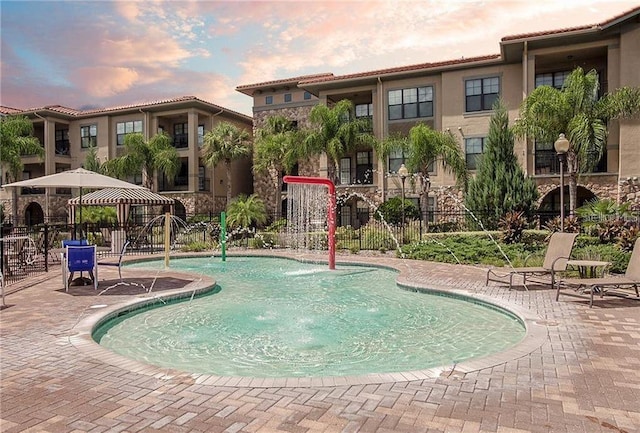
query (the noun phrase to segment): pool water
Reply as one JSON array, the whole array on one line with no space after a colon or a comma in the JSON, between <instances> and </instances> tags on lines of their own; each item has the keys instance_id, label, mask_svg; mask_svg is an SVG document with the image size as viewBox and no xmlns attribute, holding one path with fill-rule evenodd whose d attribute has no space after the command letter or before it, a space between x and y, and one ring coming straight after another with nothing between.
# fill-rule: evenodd
<instances>
[{"instance_id":1,"label":"pool water","mask_svg":"<svg viewBox=\"0 0 640 433\"><path fill-rule=\"evenodd\" d=\"M154 365L192 372L228 376L263 377L302 377L355 375L409 371L447 365L505 350L522 340L526 331L520 321L510 314L472 300L404 290L395 283L397 273L388 269L354 266L338 266L334 272L324 265L306 264L287 259L258 257L231 257L224 263L218 258L192 258L171 260L172 269L213 276L220 287L214 294L150 309L140 309L106 322L93 334L97 342L122 355ZM135 267L160 268L163 262L136 263Z\"/></svg>"}]
</instances>

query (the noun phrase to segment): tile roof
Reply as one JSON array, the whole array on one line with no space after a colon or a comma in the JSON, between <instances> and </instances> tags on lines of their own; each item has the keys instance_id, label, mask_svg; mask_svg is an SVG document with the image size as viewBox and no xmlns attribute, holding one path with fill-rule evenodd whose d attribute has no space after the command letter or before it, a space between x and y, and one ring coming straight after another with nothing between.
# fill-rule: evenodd
<instances>
[{"instance_id":1,"label":"tile roof","mask_svg":"<svg viewBox=\"0 0 640 433\"><path fill-rule=\"evenodd\" d=\"M58 105L52 105L21 110L9 107L4 107L0 106L0 113L5 114L12 115L24 113L48 110L71 116L79 116L92 115L130 109L154 106L165 104L183 102L198 102L213 106L217 109L243 117L247 119L251 119L251 117L246 115L217 105L198 98L194 96L182 96L180 97L170 98L152 101L136 103L112 107L83 110L78 110Z\"/></svg>"},{"instance_id":2,"label":"tile roof","mask_svg":"<svg viewBox=\"0 0 640 433\"><path fill-rule=\"evenodd\" d=\"M435 69L450 66L460 65L468 63L472 63L484 61L499 60L501 56L498 54L497 54L443 61L440 62L425 63L389 68L345 75L337 76L326 76L313 79L308 79L300 82L301 85L307 84L311 84L357 78L364 78L364 77L413 71L429 69Z\"/></svg>"},{"instance_id":3,"label":"tile roof","mask_svg":"<svg viewBox=\"0 0 640 433\"><path fill-rule=\"evenodd\" d=\"M0 106L0 114L5 115L14 115L18 114L22 112L22 110L13 108L11 107L4 106Z\"/></svg>"},{"instance_id":4,"label":"tile roof","mask_svg":"<svg viewBox=\"0 0 640 433\"><path fill-rule=\"evenodd\" d=\"M333 77L333 73L319 73L317 74L312 74L295 77L264 82L245 85L237 86L235 90L240 90L252 88L256 87L260 87L290 83L298 83L298 82L321 77Z\"/></svg>"},{"instance_id":5,"label":"tile roof","mask_svg":"<svg viewBox=\"0 0 640 433\"><path fill-rule=\"evenodd\" d=\"M600 30L614 23L624 17L629 15L630 16L634 14L640 13L640 6L622 13L607 20L601 23L558 29L512 35L503 37L500 41L507 41L530 38L566 33L584 30Z\"/></svg>"}]
</instances>

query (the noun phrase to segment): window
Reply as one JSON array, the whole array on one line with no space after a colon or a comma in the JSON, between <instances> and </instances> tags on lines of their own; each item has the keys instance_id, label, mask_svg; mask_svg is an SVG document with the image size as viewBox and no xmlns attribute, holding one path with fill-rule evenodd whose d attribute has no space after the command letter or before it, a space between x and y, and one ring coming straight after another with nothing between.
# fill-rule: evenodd
<instances>
[{"instance_id":1,"label":"window","mask_svg":"<svg viewBox=\"0 0 640 433\"><path fill-rule=\"evenodd\" d=\"M205 134L204 125L198 125L198 146L201 147L203 146L204 142L204 136Z\"/></svg>"},{"instance_id":2,"label":"window","mask_svg":"<svg viewBox=\"0 0 640 433\"><path fill-rule=\"evenodd\" d=\"M55 129L55 155L69 155L69 149L70 145L69 138L69 129Z\"/></svg>"},{"instance_id":3,"label":"window","mask_svg":"<svg viewBox=\"0 0 640 433\"><path fill-rule=\"evenodd\" d=\"M473 170L477 169L478 161L482 154L484 149L484 138L479 137L477 138L466 138L465 141L466 165L469 170Z\"/></svg>"},{"instance_id":4,"label":"window","mask_svg":"<svg viewBox=\"0 0 640 433\"><path fill-rule=\"evenodd\" d=\"M433 117L433 86L427 86L425 87L413 88L398 90L392 90L388 92L389 106L389 120L429 117Z\"/></svg>"},{"instance_id":5,"label":"window","mask_svg":"<svg viewBox=\"0 0 640 433\"><path fill-rule=\"evenodd\" d=\"M340 184L347 185L351 183L351 159L348 157L340 159Z\"/></svg>"},{"instance_id":6,"label":"window","mask_svg":"<svg viewBox=\"0 0 640 433\"><path fill-rule=\"evenodd\" d=\"M373 116L373 106L372 102L367 104L359 104L355 105L355 114L356 118L371 117Z\"/></svg>"},{"instance_id":7,"label":"window","mask_svg":"<svg viewBox=\"0 0 640 433\"><path fill-rule=\"evenodd\" d=\"M80 127L81 143L81 148L88 148L97 146L97 125L93 124L94 125L82 126Z\"/></svg>"},{"instance_id":8,"label":"window","mask_svg":"<svg viewBox=\"0 0 640 433\"><path fill-rule=\"evenodd\" d=\"M305 91L304 94L304 100L310 100L311 98L311 94L309 92Z\"/></svg>"},{"instance_id":9,"label":"window","mask_svg":"<svg viewBox=\"0 0 640 433\"><path fill-rule=\"evenodd\" d=\"M405 157L403 149L393 149L389 154L389 163L388 165L390 173L397 173L401 165L405 162Z\"/></svg>"},{"instance_id":10,"label":"window","mask_svg":"<svg viewBox=\"0 0 640 433\"><path fill-rule=\"evenodd\" d=\"M188 147L188 123L178 123L174 125L173 147L177 148L184 148Z\"/></svg>"},{"instance_id":11,"label":"window","mask_svg":"<svg viewBox=\"0 0 640 433\"><path fill-rule=\"evenodd\" d=\"M373 184L373 175L372 152L370 151L359 151L356 155L356 183L361 184Z\"/></svg>"},{"instance_id":12,"label":"window","mask_svg":"<svg viewBox=\"0 0 640 433\"><path fill-rule=\"evenodd\" d=\"M546 85L561 89L566 79L569 75L571 71L563 71L559 72L547 73L536 74L535 79L535 86L536 88L543 85Z\"/></svg>"},{"instance_id":13,"label":"window","mask_svg":"<svg viewBox=\"0 0 640 433\"><path fill-rule=\"evenodd\" d=\"M494 103L498 98L500 87L500 81L499 77L490 77L488 78L465 80L466 112L474 112L478 111L491 110Z\"/></svg>"},{"instance_id":14,"label":"window","mask_svg":"<svg viewBox=\"0 0 640 433\"><path fill-rule=\"evenodd\" d=\"M266 96L265 99L265 104L268 105L273 104L273 96L269 95L271 96Z\"/></svg>"},{"instance_id":15,"label":"window","mask_svg":"<svg viewBox=\"0 0 640 433\"><path fill-rule=\"evenodd\" d=\"M119 122L116 124L117 138L117 145L119 146L124 145L124 140L126 135L132 133L142 133L142 121L129 121L125 122Z\"/></svg>"},{"instance_id":16,"label":"window","mask_svg":"<svg viewBox=\"0 0 640 433\"><path fill-rule=\"evenodd\" d=\"M285 94L284 95L284 102L287 103L292 101L292 95L291 93L287 93Z\"/></svg>"}]
</instances>

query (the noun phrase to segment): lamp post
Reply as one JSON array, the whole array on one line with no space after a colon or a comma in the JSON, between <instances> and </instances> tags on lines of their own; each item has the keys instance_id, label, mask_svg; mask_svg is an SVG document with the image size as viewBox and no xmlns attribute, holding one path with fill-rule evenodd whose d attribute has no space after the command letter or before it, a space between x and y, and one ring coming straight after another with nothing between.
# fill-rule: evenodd
<instances>
[{"instance_id":1,"label":"lamp post","mask_svg":"<svg viewBox=\"0 0 640 433\"><path fill-rule=\"evenodd\" d=\"M402 244L404 244L405 214L405 182L408 175L408 170L403 162L398 170L398 175L400 176L401 182L401 230Z\"/></svg>"},{"instance_id":2,"label":"lamp post","mask_svg":"<svg viewBox=\"0 0 640 433\"><path fill-rule=\"evenodd\" d=\"M558 139L554 142L554 147L558 155L560 163L560 224L561 232L564 232L564 165L565 157L570 147L570 142L566 138L564 133L561 133Z\"/></svg>"}]
</instances>

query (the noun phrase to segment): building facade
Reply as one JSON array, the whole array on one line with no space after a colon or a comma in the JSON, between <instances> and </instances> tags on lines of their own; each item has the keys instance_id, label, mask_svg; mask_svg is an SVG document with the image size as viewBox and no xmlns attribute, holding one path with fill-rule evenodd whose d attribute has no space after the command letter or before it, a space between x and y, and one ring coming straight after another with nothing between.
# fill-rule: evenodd
<instances>
[{"instance_id":1,"label":"building facade","mask_svg":"<svg viewBox=\"0 0 640 433\"><path fill-rule=\"evenodd\" d=\"M478 155L482 153L489 126L494 101L500 97L507 106L511 124L517 117L521 103L537 86L545 84L560 88L570 72L577 67L598 71L601 95L625 86L640 87L640 7L599 24L545 32L504 37L500 42L500 54L406 66L339 76L328 73L239 86L235 89L253 98L254 129L260 127L268 116L281 114L305 127L311 107L319 103L330 105L346 98L355 105L355 116L371 118L374 135L380 140L394 133L407 133L416 123L424 123L438 130L451 132L457 139L464 152L469 170L474 172ZM640 120L610 121L606 154L594 171L579 176L578 204L595 197L633 202L635 209L640 208ZM340 212L342 223L357 226L372 202L377 204L389 197L400 194L402 184L396 173L403 160L402 155L392 155L386 160L380 160L372 149L362 149L344 157L340 164L338 191L357 191L356 197L345 204ZM540 210L552 212L560 211L559 161L552 144L542 144L526 138L516 141L514 149L526 174L535 178L540 194ZM428 200L429 208L437 213L458 209L462 193L454 188L454 179L440 166L436 166L430 176L431 188ZM255 190L267 200L274 195L265 191L274 184L271 180L255 176ZM321 157L314 167L307 167L304 174L326 176L326 158ZM406 186L408 198L418 198L417 180L411 178ZM270 202L270 208L277 208L281 204Z\"/></svg>"},{"instance_id":2,"label":"building facade","mask_svg":"<svg viewBox=\"0 0 640 433\"><path fill-rule=\"evenodd\" d=\"M102 162L124 154L124 136L128 133L142 133L147 140L161 132L167 133L171 138L172 145L178 150L182 164L178 174L171 182L160 173L153 183L155 191L176 199L175 211L178 216L224 211L226 203L226 174L223 165L212 168L204 165L202 159L203 136L219 122L227 121L251 132L252 121L250 117L191 96L125 106L92 110L77 110L59 106L53 106L24 110L5 107L0 107L0 115L24 115L33 122L34 134L45 150L45 157L24 156L22 180L51 174L83 166L90 148L95 147L99 158ZM46 220L66 220L68 211L67 200L78 193L67 188L23 188L18 191L17 222L31 224L41 223ZM233 174L232 179L233 195L252 192L253 184L250 157L232 164ZM4 188L0 193L5 209L5 215L10 215L12 194ZM134 176L127 180L134 183L142 184L142 176ZM6 183L8 179L5 175L1 183Z\"/></svg>"}]
</instances>

